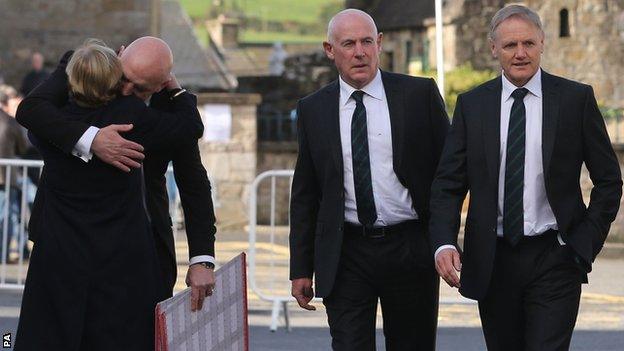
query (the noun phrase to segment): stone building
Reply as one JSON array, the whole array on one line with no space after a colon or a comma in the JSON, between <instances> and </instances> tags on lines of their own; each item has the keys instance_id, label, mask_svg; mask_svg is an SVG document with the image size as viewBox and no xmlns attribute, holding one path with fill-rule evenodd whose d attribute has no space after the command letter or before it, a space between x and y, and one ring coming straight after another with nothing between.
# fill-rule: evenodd
<instances>
[{"instance_id":1,"label":"stone building","mask_svg":"<svg viewBox=\"0 0 624 351\"><path fill-rule=\"evenodd\" d=\"M624 108L624 0L530 0L520 1L498 0L453 0L443 1L444 45L445 70L449 70L467 62L477 69L498 69L497 63L491 56L487 35L491 18L498 9L509 3L522 3L537 11L542 19L546 38L542 65L547 71L591 84L602 105ZM376 19L380 31L384 32L383 66L396 72L409 73L411 64L412 71L435 67L435 13L433 0L346 0L346 6L360 8L370 13Z\"/></svg>"}]
</instances>

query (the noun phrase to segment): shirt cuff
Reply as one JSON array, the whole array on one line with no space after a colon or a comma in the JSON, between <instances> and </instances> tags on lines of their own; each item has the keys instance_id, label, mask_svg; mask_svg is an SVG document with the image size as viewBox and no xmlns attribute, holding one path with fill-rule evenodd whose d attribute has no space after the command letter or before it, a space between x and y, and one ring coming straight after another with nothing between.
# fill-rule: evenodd
<instances>
[{"instance_id":1,"label":"shirt cuff","mask_svg":"<svg viewBox=\"0 0 624 351\"><path fill-rule=\"evenodd\" d=\"M560 233L557 234L557 239L560 245L563 246L567 244L563 241L563 240Z\"/></svg>"},{"instance_id":2,"label":"shirt cuff","mask_svg":"<svg viewBox=\"0 0 624 351\"><path fill-rule=\"evenodd\" d=\"M434 256L434 260L437 259L438 254L443 250L446 249L452 249L456 251L457 251L457 248L453 245L442 245L435 251Z\"/></svg>"},{"instance_id":3,"label":"shirt cuff","mask_svg":"<svg viewBox=\"0 0 624 351\"><path fill-rule=\"evenodd\" d=\"M203 262L209 262L213 264L215 264L215 259L213 256L207 255L198 255L200 256L195 256L190 258L189 265L191 265Z\"/></svg>"},{"instance_id":4,"label":"shirt cuff","mask_svg":"<svg viewBox=\"0 0 624 351\"><path fill-rule=\"evenodd\" d=\"M91 146L96 135L99 131L99 128L90 126L81 137L78 141L74 147L71 154L81 159L85 162L89 162L93 156L93 154L91 151Z\"/></svg>"}]
</instances>

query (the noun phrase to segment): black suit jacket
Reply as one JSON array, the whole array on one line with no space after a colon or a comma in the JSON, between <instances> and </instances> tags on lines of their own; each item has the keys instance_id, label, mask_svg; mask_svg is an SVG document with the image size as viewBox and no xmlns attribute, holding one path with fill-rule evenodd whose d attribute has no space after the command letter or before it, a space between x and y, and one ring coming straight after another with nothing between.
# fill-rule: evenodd
<instances>
[{"instance_id":1,"label":"black suit jacket","mask_svg":"<svg viewBox=\"0 0 624 351\"><path fill-rule=\"evenodd\" d=\"M344 229L344 187L343 164L339 123L339 82L335 81L320 90L300 100L297 108L299 153L295 169L291 195L290 270L291 279L315 276L316 296L327 297L332 290L339 261ZM426 221L429 213L429 200L430 187L443 145L449 124L442 99L433 80L381 72L390 115L393 153L393 168L401 184L408 189L415 209L422 220Z\"/></svg>"},{"instance_id":2,"label":"black suit jacket","mask_svg":"<svg viewBox=\"0 0 624 351\"><path fill-rule=\"evenodd\" d=\"M602 247L610 226L618 211L622 188L620 169L592 90L590 86L551 75L542 70L543 112L542 151L545 186L548 200L555 216L563 240L571 246L579 257L581 264L588 273L593 261ZM500 116L502 79L498 77L458 97L453 123L432 188L430 232L433 251L445 244L457 245L461 207L467 191L471 191L466 222L460 291L465 297L483 299L489 285L494 260L496 244L498 188L500 143ZM583 162L587 167L594 185L588 208L583 201L579 179Z\"/></svg>"},{"instance_id":3,"label":"black suit jacket","mask_svg":"<svg viewBox=\"0 0 624 351\"><path fill-rule=\"evenodd\" d=\"M166 255L160 257L161 263L170 266L166 269L167 285L172 288L176 278L175 246L168 209L168 200L164 177L168 164L172 161L176 180L180 193L182 206L184 210L186 230L189 247L189 256L206 255L214 256L214 241L216 232L214 210L211 195L211 189L207 174L201 162L199 149L195 139L189 135L189 141L163 149L156 149L146 152L144 163L147 203L156 239L161 241L167 249ZM68 93L67 88L67 78L64 69L71 55L71 51L62 58L59 66L48 80L29 94L19 106L16 118L18 122L42 139L57 147L66 153L71 153L76 143L88 128L89 124L68 118L59 108L67 104ZM174 102L169 99L166 91L152 95L150 107L161 111L173 113L175 109ZM36 237L36 226L30 228L31 238Z\"/></svg>"}]
</instances>

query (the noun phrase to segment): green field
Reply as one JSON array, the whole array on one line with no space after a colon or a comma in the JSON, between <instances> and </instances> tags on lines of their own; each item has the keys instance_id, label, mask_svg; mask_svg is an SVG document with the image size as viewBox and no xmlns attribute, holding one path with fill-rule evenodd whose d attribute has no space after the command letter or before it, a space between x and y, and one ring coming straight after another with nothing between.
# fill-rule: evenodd
<instances>
[{"instance_id":1,"label":"green field","mask_svg":"<svg viewBox=\"0 0 624 351\"><path fill-rule=\"evenodd\" d=\"M255 43L274 42L279 41L283 43L318 43L320 49L321 42L325 39L324 35L302 35L290 32L262 32L247 30L242 32L241 42Z\"/></svg>"},{"instance_id":2,"label":"green field","mask_svg":"<svg viewBox=\"0 0 624 351\"><path fill-rule=\"evenodd\" d=\"M272 42L280 41L286 43L310 43L315 42L320 43L324 37L326 19L322 19L323 11L333 13L332 7L337 8L343 5L343 0L221 0L225 6L224 10L228 11L235 7L244 13L246 17L262 21L288 24L291 29L282 31L262 31L259 27L242 29L240 41L249 43ZM203 20L211 11L213 0L179 0L195 24L195 30L203 46L207 43L207 35Z\"/></svg>"},{"instance_id":3,"label":"green field","mask_svg":"<svg viewBox=\"0 0 624 351\"><path fill-rule=\"evenodd\" d=\"M324 6L333 3L343 3L343 1L333 0L221 0L228 6L235 4L239 8L248 16L253 17L257 17L263 20L280 22L285 21L289 21L303 23L315 23L319 21L319 17ZM211 0L179 0L188 13L191 18L196 19L205 17L213 1Z\"/></svg>"}]
</instances>

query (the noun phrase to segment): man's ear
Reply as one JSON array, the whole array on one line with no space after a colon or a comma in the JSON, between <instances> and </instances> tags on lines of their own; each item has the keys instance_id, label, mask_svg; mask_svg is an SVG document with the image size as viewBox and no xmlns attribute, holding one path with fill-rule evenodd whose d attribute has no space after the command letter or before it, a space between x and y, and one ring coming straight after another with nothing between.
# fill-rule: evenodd
<instances>
[{"instance_id":1,"label":"man's ear","mask_svg":"<svg viewBox=\"0 0 624 351\"><path fill-rule=\"evenodd\" d=\"M329 42L325 41L323 43L323 48L327 57L331 60L334 60L333 46Z\"/></svg>"},{"instance_id":2,"label":"man's ear","mask_svg":"<svg viewBox=\"0 0 624 351\"><path fill-rule=\"evenodd\" d=\"M497 59L496 48L496 46L494 40L490 39L489 38L490 47L493 58Z\"/></svg>"}]
</instances>

